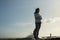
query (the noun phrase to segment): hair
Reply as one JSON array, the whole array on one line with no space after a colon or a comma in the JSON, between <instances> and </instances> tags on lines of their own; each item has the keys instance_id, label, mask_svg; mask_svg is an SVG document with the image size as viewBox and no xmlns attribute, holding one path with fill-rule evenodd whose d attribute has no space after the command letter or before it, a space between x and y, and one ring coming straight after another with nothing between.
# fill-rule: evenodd
<instances>
[{"instance_id":1,"label":"hair","mask_svg":"<svg viewBox=\"0 0 60 40\"><path fill-rule=\"evenodd\" d=\"M35 9L35 13L39 13L39 10L41 9L37 8Z\"/></svg>"}]
</instances>

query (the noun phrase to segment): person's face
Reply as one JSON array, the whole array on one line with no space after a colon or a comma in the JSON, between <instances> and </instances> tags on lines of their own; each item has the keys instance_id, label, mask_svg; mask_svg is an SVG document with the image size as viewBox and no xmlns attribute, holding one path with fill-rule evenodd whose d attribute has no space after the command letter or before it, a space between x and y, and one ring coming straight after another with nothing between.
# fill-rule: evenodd
<instances>
[{"instance_id":1,"label":"person's face","mask_svg":"<svg viewBox=\"0 0 60 40\"><path fill-rule=\"evenodd\" d=\"M40 10L38 8L37 12L38 14Z\"/></svg>"}]
</instances>

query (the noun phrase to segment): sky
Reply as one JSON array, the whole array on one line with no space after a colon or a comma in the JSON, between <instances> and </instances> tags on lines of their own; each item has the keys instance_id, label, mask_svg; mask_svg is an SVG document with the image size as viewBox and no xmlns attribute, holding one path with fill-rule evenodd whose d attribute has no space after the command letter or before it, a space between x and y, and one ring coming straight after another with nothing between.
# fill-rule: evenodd
<instances>
[{"instance_id":1,"label":"sky","mask_svg":"<svg viewBox=\"0 0 60 40\"><path fill-rule=\"evenodd\" d=\"M34 16L34 12L36 8L40 8L40 14L42 17L42 22L41 27L39 33L39 37L49 36L51 32L52 36L60 36L60 31L59 33L60 29L60 0L0 0L0 38L20 38L25 37L33 33L33 31L35 27L35 21Z\"/></svg>"}]
</instances>

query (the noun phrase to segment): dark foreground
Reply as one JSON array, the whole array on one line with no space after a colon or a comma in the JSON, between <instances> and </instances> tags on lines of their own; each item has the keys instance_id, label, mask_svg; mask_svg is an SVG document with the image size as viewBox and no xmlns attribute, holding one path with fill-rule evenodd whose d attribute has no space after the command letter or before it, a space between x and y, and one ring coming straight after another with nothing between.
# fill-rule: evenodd
<instances>
[{"instance_id":1,"label":"dark foreground","mask_svg":"<svg viewBox=\"0 0 60 40\"><path fill-rule=\"evenodd\" d=\"M0 40L33 40L33 38L0 38ZM50 38L44 39L40 38L39 40L60 40L60 38Z\"/></svg>"}]
</instances>

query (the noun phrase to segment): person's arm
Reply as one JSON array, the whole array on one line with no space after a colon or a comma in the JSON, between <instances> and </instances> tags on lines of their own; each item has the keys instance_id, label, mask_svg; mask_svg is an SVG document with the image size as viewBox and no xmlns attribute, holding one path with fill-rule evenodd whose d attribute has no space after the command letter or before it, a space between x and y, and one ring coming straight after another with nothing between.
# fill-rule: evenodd
<instances>
[{"instance_id":1,"label":"person's arm","mask_svg":"<svg viewBox=\"0 0 60 40\"><path fill-rule=\"evenodd\" d=\"M42 19L41 15L40 14L40 19Z\"/></svg>"},{"instance_id":2,"label":"person's arm","mask_svg":"<svg viewBox=\"0 0 60 40\"><path fill-rule=\"evenodd\" d=\"M41 15L38 15L40 20L42 20L42 19Z\"/></svg>"}]
</instances>

